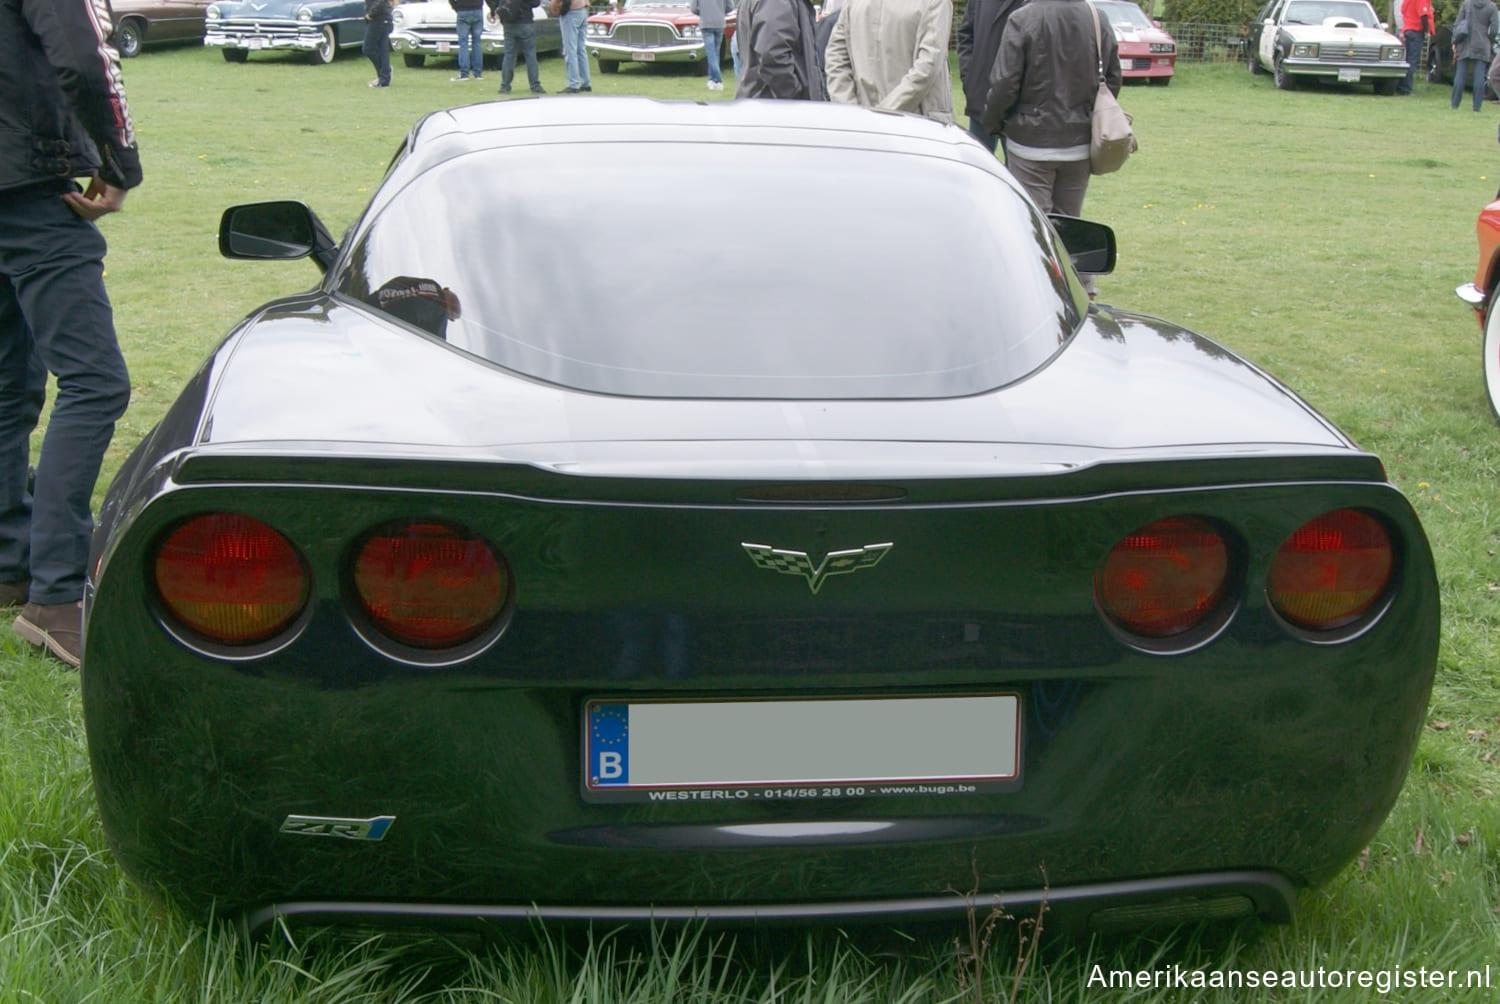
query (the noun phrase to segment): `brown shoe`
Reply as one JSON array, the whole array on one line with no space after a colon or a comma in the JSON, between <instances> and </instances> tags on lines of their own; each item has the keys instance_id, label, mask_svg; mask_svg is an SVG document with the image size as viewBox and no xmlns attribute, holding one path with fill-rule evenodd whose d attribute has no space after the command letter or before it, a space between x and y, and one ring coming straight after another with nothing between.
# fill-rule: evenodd
<instances>
[{"instance_id":1,"label":"brown shoe","mask_svg":"<svg viewBox=\"0 0 1500 1004\"><path fill-rule=\"evenodd\" d=\"M20 605L26 602L29 589L29 580L22 580L18 582L8 582L0 583L0 607L7 607Z\"/></svg>"},{"instance_id":2,"label":"brown shoe","mask_svg":"<svg viewBox=\"0 0 1500 1004\"><path fill-rule=\"evenodd\" d=\"M16 634L33 645L45 648L58 658L75 668L81 665L81 602L45 605L28 602L12 625Z\"/></svg>"}]
</instances>

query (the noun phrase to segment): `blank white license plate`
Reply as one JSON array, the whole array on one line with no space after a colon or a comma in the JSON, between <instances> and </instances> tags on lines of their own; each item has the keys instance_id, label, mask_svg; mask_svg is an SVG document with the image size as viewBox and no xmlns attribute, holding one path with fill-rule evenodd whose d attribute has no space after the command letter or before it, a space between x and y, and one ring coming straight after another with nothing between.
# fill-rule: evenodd
<instances>
[{"instance_id":1,"label":"blank white license plate","mask_svg":"<svg viewBox=\"0 0 1500 1004\"><path fill-rule=\"evenodd\" d=\"M893 795L950 795L1012 789L1019 779L1020 701L1015 693L945 697L892 697L847 699L683 701L593 700L585 705L583 742L584 796L591 801L765 800L839 798Z\"/></svg>"},{"instance_id":2,"label":"blank white license plate","mask_svg":"<svg viewBox=\"0 0 1500 1004\"><path fill-rule=\"evenodd\" d=\"M446 53L450 50L450 46L448 42L441 41L437 43L437 51L440 53Z\"/></svg>"},{"instance_id":3,"label":"blank white license plate","mask_svg":"<svg viewBox=\"0 0 1500 1004\"><path fill-rule=\"evenodd\" d=\"M633 60L650 62L656 60L656 53L647 50L645 51L632 51L630 55Z\"/></svg>"},{"instance_id":4,"label":"blank white license plate","mask_svg":"<svg viewBox=\"0 0 1500 1004\"><path fill-rule=\"evenodd\" d=\"M251 38L247 40L247 48L253 50L259 50L264 48L266 44L266 39L262 38Z\"/></svg>"},{"instance_id":5,"label":"blank white license plate","mask_svg":"<svg viewBox=\"0 0 1500 1004\"><path fill-rule=\"evenodd\" d=\"M1361 71L1357 68L1339 68L1337 80L1340 82L1359 82L1361 78Z\"/></svg>"}]
</instances>

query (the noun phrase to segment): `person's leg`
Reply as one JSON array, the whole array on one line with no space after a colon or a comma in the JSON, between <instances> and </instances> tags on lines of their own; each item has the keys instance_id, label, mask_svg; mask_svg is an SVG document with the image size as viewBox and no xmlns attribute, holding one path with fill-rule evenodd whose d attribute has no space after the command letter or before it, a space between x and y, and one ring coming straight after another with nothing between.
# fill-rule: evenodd
<instances>
[{"instance_id":1,"label":"person's leg","mask_svg":"<svg viewBox=\"0 0 1500 1004\"><path fill-rule=\"evenodd\" d=\"M970 117L968 121L968 130L972 136L992 153L996 152L999 141L999 137L988 131L978 119Z\"/></svg>"},{"instance_id":2,"label":"person's leg","mask_svg":"<svg viewBox=\"0 0 1500 1004\"><path fill-rule=\"evenodd\" d=\"M734 34L730 39L730 46L733 72L738 84L741 74L740 36L737 29Z\"/></svg>"},{"instance_id":3,"label":"person's leg","mask_svg":"<svg viewBox=\"0 0 1500 1004\"><path fill-rule=\"evenodd\" d=\"M18 296L8 275L0 274L0 583L6 594L6 605L25 601L30 572L30 525L32 498L28 483L30 441L44 404L47 372L35 350L31 332L21 311ZM15 197L0 195L0 262L10 257L10 238L20 234L21 221L9 209L14 210Z\"/></svg>"},{"instance_id":4,"label":"person's leg","mask_svg":"<svg viewBox=\"0 0 1500 1004\"><path fill-rule=\"evenodd\" d=\"M1467 59L1457 59L1455 63L1450 105L1451 109L1457 109L1462 99L1466 80Z\"/></svg>"},{"instance_id":5,"label":"person's leg","mask_svg":"<svg viewBox=\"0 0 1500 1004\"><path fill-rule=\"evenodd\" d=\"M572 90L581 90L588 82L588 71L586 43L586 24L588 13L587 7L565 12L562 17L562 36L567 85Z\"/></svg>"},{"instance_id":6,"label":"person's leg","mask_svg":"<svg viewBox=\"0 0 1500 1004\"><path fill-rule=\"evenodd\" d=\"M529 87L533 94L540 94L545 93L540 81L535 42L535 30L534 25L524 25L525 30L520 39L522 50L526 63Z\"/></svg>"},{"instance_id":7,"label":"person's leg","mask_svg":"<svg viewBox=\"0 0 1500 1004\"><path fill-rule=\"evenodd\" d=\"M1416 69L1421 57L1425 36L1419 31L1404 31L1402 35L1408 69L1405 76L1397 85L1397 94L1412 95Z\"/></svg>"},{"instance_id":8,"label":"person's leg","mask_svg":"<svg viewBox=\"0 0 1500 1004\"><path fill-rule=\"evenodd\" d=\"M720 65L720 48L722 37L722 29L702 29L701 34L704 43L708 82L710 89L715 89L715 85L722 86L722 79Z\"/></svg>"},{"instance_id":9,"label":"person's leg","mask_svg":"<svg viewBox=\"0 0 1500 1004\"><path fill-rule=\"evenodd\" d=\"M1053 183L1056 165L1050 162L1028 160L1007 150L1005 160L1006 167L1043 214L1051 212L1053 207Z\"/></svg>"},{"instance_id":10,"label":"person's leg","mask_svg":"<svg viewBox=\"0 0 1500 1004\"><path fill-rule=\"evenodd\" d=\"M519 26L512 24L505 24L502 53L502 69L500 93L510 93L514 72L518 42L517 35L515 29Z\"/></svg>"},{"instance_id":11,"label":"person's leg","mask_svg":"<svg viewBox=\"0 0 1500 1004\"><path fill-rule=\"evenodd\" d=\"M1471 61L1473 65L1472 90L1472 107L1475 112L1481 111L1484 98L1486 83L1489 67L1488 61L1476 59Z\"/></svg>"},{"instance_id":12,"label":"person's leg","mask_svg":"<svg viewBox=\"0 0 1500 1004\"><path fill-rule=\"evenodd\" d=\"M1072 217L1081 217L1086 193L1091 175L1088 160L1053 163L1051 212ZM1098 293L1093 275L1080 273L1080 277L1091 298Z\"/></svg>"},{"instance_id":13,"label":"person's leg","mask_svg":"<svg viewBox=\"0 0 1500 1004\"><path fill-rule=\"evenodd\" d=\"M390 37L392 26L390 21L372 21L368 23L365 44L365 52L369 57L376 71L376 81L378 86L385 87L390 85L392 78L390 55Z\"/></svg>"},{"instance_id":14,"label":"person's leg","mask_svg":"<svg viewBox=\"0 0 1500 1004\"><path fill-rule=\"evenodd\" d=\"M470 56L469 47L470 43L469 24L466 16L469 12L464 10L456 11L456 21L455 25L457 49L456 56L458 73L457 78L461 80L468 79L470 68Z\"/></svg>"},{"instance_id":15,"label":"person's leg","mask_svg":"<svg viewBox=\"0 0 1500 1004\"><path fill-rule=\"evenodd\" d=\"M23 230L5 239L15 256L7 256L10 286L24 324L31 332L36 359L56 377L56 395L37 466L30 521L29 562L31 603L45 605L71 604L81 599L93 529L91 501L105 451L131 396L129 378L116 338L111 308L103 283L104 239L96 227L74 215L58 197L36 199ZM0 419L9 456L5 467L15 468L14 445L39 406L35 361L20 362L18 345L5 353L7 370L19 365L25 375L7 381L6 395L18 392L18 416ZM1 475L6 493L15 494L14 480L25 478L24 464ZM14 311L4 327L9 343L16 331Z\"/></svg>"}]
</instances>

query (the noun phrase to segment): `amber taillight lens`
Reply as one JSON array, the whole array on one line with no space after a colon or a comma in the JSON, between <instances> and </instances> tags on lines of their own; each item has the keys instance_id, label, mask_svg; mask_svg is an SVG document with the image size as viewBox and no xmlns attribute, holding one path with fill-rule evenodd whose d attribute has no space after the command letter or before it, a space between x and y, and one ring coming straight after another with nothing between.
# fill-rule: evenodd
<instances>
[{"instance_id":1,"label":"amber taillight lens","mask_svg":"<svg viewBox=\"0 0 1500 1004\"><path fill-rule=\"evenodd\" d=\"M153 569L156 589L166 608L178 622L204 637L230 646L260 643L282 632L304 610L309 594L309 578L302 557L280 533L254 518L232 513L214 513L197 516L178 526L158 547Z\"/></svg>"},{"instance_id":2,"label":"amber taillight lens","mask_svg":"<svg viewBox=\"0 0 1500 1004\"><path fill-rule=\"evenodd\" d=\"M1199 625L1219 609L1226 592L1229 569L1229 550L1221 533L1211 522L1198 517L1174 516L1155 521L1128 534L1112 548L1096 576L1095 587L1099 605L1107 617L1125 632L1151 639L1169 638L1184 633Z\"/></svg>"},{"instance_id":3,"label":"amber taillight lens","mask_svg":"<svg viewBox=\"0 0 1500 1004\"><path fill-rule=\"evenodd\" d=\"M401 644L427 650L453 648L484 634L499 620L510 591L508 571L485 541L462 529L444 523L412 521L385 527L366 539L356 555L353 571L354 589L368 619L378 632Z\"/></svg>"},{"instance_id":4,"label":"amber taillight lens","mask_svg":"<svg viewBox=\"0 0 1500 1004\"><path fill-rule=\"evenodd\" d=\"M1391 540L1383 525L1371 515L1352 509L1338 509L1313 519L1293 532L1280 547L1272 563L1269 580L1269 598L1276 611L1291 624L1315 631L1333 631L1360 620L1385 593L1391 580L1394 561Z\"/></svg>"}]
</instances>

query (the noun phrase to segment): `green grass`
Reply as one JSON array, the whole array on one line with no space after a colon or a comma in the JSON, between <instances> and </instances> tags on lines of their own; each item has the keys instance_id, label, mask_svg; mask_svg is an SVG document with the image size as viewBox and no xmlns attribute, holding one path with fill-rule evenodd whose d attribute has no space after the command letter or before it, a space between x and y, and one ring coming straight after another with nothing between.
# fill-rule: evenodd
<instances>
[{"instance_id":1,"label":"green grass","mask_svg":"<svg viewBox=\"0 0 1500 1004\"><path fill-rule=\"evenodd\" d=\"M1047 944L1021 968L1013 926L1002 922L978 966L953 951L971 944L966 929L927 931L912 940L864 929L733 938L694 930L659 938L598 933L591 941L526 932L482 946L317 930L246 947L223 928L202 928L159 906L125 879L106 851L92 803L76 676L0 633L0 1003L238 1001L874 1002L963 1000L1156 1001L1491 1000L1490 994L1444 988L1106 991L1090 981L1096 972L1173 966L1245 971L1490 969L1500 985L1500 800L1500 679L1496 679L1500 568L1496 489L1500 435L1482 394L1476 325L1451 291L1473 273L1473 218L1500 182L1495 109L1449 111L1445 87L1403 100L1329 88L1282 93L1237 65L1191 66L1168 88L1128 87L1121 101L1133 115L1143 148L1121 173L1094 181L1085 214L1116 227L1122 251L1118 273L1100 280L1104 300L1186 323L1265 366L1381 458L1421 513L1436 552L1444 602L1443 646L1430 720L1403 796L1364 857L1325 887L1303 893L1296 924L1092 945ZM478 84L450 84L451 65L397 70L392 89L367 90L368 62L349 53L323 68L288 57L258 57L234 67L208 49L154 52L126 64L126 81L145 160L146 182L103 227L111 243L108 282L135 389L100 485L155 421L224 331L265 298L313 284L313 266L226 262L215 253L217 215L232 202L294 195L310 202L336 235L356 217L410 123L429 110L493 97L498 72ZM629 67L613 77L594 73L595 90L714 101L700 77ZM554 93L563 87L561 60L542 60L543 84Z\"/></svg>"}]
</instances>

